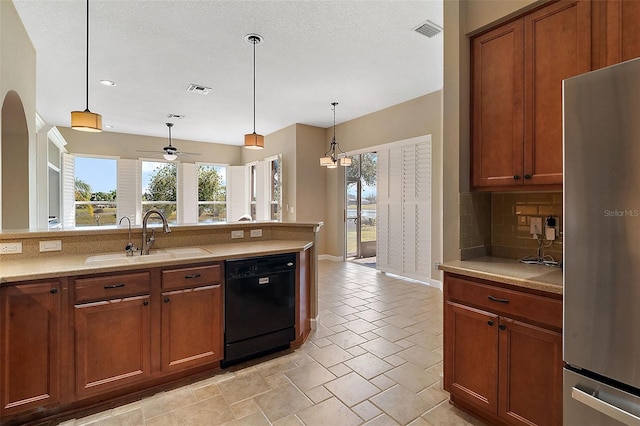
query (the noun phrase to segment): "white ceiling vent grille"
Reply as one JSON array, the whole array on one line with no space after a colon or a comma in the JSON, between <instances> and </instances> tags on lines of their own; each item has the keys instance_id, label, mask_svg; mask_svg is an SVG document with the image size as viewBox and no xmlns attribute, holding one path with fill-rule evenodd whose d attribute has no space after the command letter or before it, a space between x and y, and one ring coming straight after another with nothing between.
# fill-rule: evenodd
<instances>
[{"instance_id":1,"label":"white ceiling vent grille","mask_svg":"<svg viewBox=\"0 0 640 426\"><path fill-rule=\"evenodd\" d=\"M184 119L186 115L174 114L171 113L167 115L167 118L172 119Z\"/></svg>"},{"instance_id":2,"label":"white ceiling vent grille","mask_svg":"<svg viewBox=\"0 0 640 426\"><path fill-rule=\"evenodd\" d=\"M430 38L435 36L442 32L443 28L436 24L428 20L413 30Z\"/></svg>"},{"instance_id":3,"label":"white ceiling vent grille","mask_svg":"<svg viewBox=\"0 0 640 426\"><path fill-rule=\"evenodd\" d=\"M187 89L187 92L197 93L200 94L205 95L209 94L212 89L210 87L206 87L201 85L194 84L190 84Z\"/></svg>"}]
</instances>

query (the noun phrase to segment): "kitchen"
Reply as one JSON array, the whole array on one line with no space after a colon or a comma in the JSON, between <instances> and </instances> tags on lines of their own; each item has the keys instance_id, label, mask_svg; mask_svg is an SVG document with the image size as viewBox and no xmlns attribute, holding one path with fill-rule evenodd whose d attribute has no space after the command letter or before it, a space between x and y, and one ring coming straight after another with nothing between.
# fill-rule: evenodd
<instances>
[{"instance_id":1,"label":"kitchen","mask_svg":"<svg viewBox=\"0 0 640 426\"><path fill-rule=\"evenodd\" d=\"M464 246L461 237L462 232L463 199L469 191L469 119L467 115L470 89L468 43L464 42L469 34L515 13L535 2L489 2L476 1L464 3L445 2L444 26L452 31L444 32L445 44L445 63L444 88L442 93L443 111L447 111L443 116L441 135L434 131L434 150L440 148L442 153L434 156L443 158L442 178L440 182L435 181L439 173L434 173L434 186L442 199L442 207L435 207L436 211L444 210L445 214L434 215L434 244L439 251L434 251L434 259L441 259L445 261L454 261L462 258L461 251L467 249L474 250L483 244L475 244L472 239L468 240L469 246ZM493 200L488 201L485 193L472 193L469 197L479 199L470 201L483 206L480 212L490 207ZM339 255L338 242L327 242L327 247L322 253ZM327 179L327 185L332 188L339 187L337 178L331 175ZM552 197L538 205L538 213L542 204L553 206L559 204ZM330 227L331 223L327 219L327 229L331 235L338 231L338 226ZM439 272L433 271L433 277L439 277ZM433 111L441 111L438 105ZM487 238L485 233L480 238Z\"/></svg>"}]
</instances>

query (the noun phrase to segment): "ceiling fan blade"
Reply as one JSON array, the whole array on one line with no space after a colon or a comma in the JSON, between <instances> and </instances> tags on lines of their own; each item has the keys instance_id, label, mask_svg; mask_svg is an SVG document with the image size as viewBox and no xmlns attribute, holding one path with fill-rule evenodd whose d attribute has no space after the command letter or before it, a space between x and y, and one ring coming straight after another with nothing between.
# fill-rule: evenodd
<instances>
[{"instance_id":1,"label":"ceiling fan blade","mask_svg":"<svg viewBox=\"0 0 640 426\"><path fill-rule=\"evenodd\" d=\"M176 152L177 155L182 155L195 156L199 156L202 154L198 153L187 152L181 151Z\"/></svg>"}]
</instances>

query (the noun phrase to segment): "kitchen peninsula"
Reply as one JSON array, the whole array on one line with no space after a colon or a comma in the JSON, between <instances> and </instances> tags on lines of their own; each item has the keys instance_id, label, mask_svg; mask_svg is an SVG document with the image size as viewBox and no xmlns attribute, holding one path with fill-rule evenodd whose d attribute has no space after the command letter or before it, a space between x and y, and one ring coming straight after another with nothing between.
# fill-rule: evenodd
<instances>
[{"instance_id":1,"label":"kitchen peninsula","mask_svg":"<svg viewBox=\"0 0 640 426\"><path fill-rule=\"evenodd\" d=\"M48 419L58 420L132 400L218 372L223 359L225 271L225 260L290 253L295 255L295 336L291 347L299 346L307 337L317 314L317 232L323 223L239 222L213 225L175 225L167 235L157 231L155 245L148 256L127 256L125 248L130 241L127 228L8 232L0 233L0 244L21 248L21 253L0 255L0 401L0 424L17 424ZM139 245L141 230L132 228L132 243Z\"/></svg>"}]
</instances>

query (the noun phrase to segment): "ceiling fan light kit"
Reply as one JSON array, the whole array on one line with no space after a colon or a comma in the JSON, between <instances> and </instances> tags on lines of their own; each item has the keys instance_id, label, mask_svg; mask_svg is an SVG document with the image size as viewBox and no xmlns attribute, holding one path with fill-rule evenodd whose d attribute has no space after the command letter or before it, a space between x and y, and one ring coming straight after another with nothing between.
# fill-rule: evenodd
<instances>
[{"instance_id":1,"label":"ceiling fan light kit","mask_svg":"<svg viewBox=\"0 0 640 426\"><path fill-rule=\"evenodd\" d=\"M252 149L256 150L264 148L264 136L256 133L255 129L256 105L256 97L255 58L255 46L263 41L262 36L255 34L249 34L245 36L245 40L253 45L253 132L244 136L244 147L248 149Z\"/></svg>"},{"instance_id":2,"label":"ceiling fan light kit","mask_svg":"<svg viewBox=\"0 0 640 426\"><path fill-rule=\"evenodd\" d=\"M89 31L89 0L87 0L86 14L87 12L86 21L86 82L86 107L84 111L71 111L71 128L77 130L91 132L102 132L102 117L100 114L94 113L89 110Z\"/></svg>"}]
</instances>

